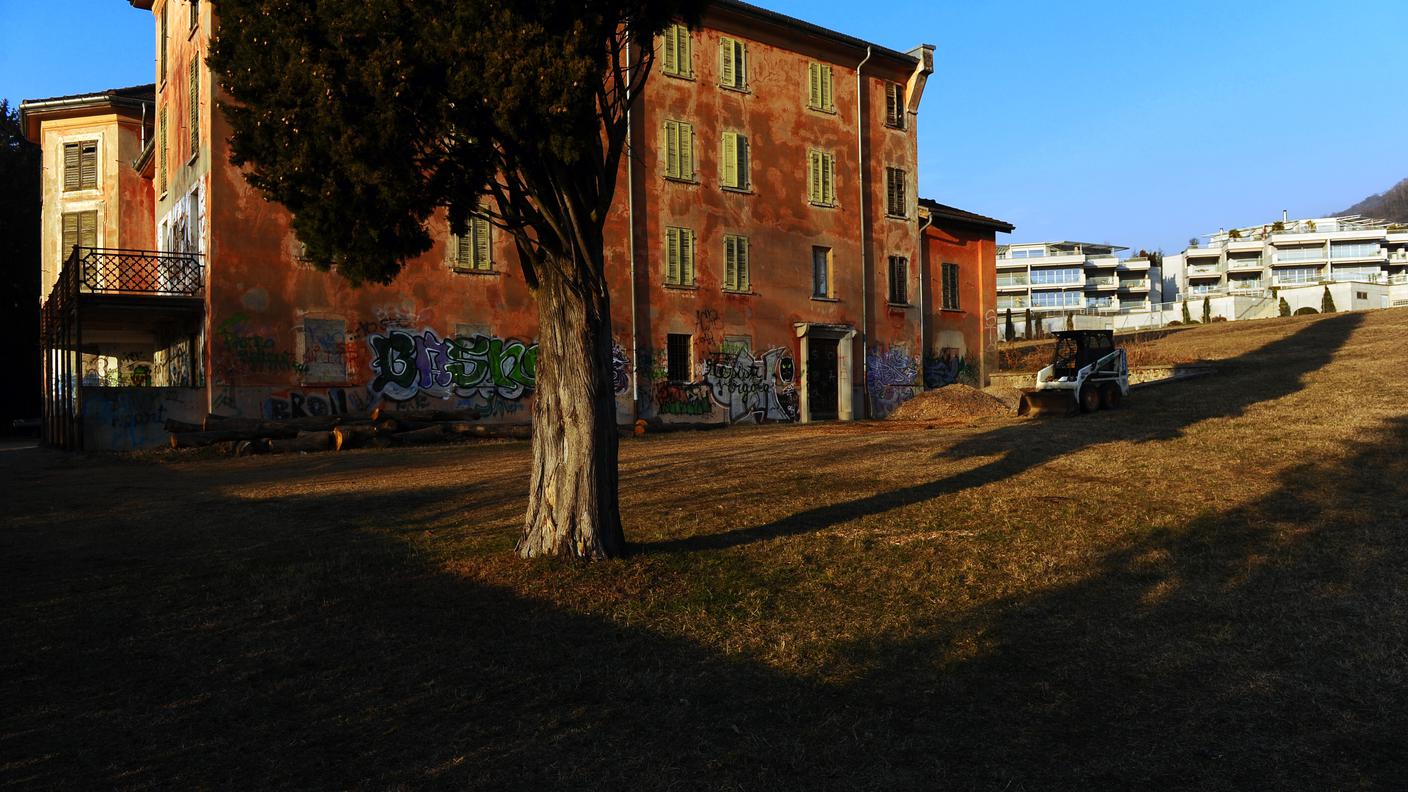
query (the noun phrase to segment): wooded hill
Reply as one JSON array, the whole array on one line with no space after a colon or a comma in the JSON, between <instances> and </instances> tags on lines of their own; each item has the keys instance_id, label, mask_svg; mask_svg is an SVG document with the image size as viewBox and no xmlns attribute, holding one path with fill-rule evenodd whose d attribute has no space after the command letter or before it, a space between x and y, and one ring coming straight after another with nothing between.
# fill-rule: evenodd
<instances>
[{"instance_id":1,"label":"wooded hill","mask_svg":"<svg viewBox=\"0 0 1408 792\"><path fill-rule=\"evenodd\" d=\"M1369 197L1341 212L1336 215L1356 214L1397 223L1408 223L1408 179L1404 179L1387 191Z\"/></svg>"}]
</instances>

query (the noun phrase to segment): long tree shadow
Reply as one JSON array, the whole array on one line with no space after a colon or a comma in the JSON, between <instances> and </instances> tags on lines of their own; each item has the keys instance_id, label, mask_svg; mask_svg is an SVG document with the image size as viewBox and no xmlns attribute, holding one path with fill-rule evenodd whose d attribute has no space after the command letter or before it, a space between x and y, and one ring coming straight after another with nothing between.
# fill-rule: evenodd
<instances>
[{"instance_id":1,"label":"long tree shadow","mask_svg":"<svg viewBox=\"0 0 1408 792\"><path fill-rule=\"evenodd\" d=\"M965 471L933 481L802 511L765 524L723 532L643 544L636 550L647 553L672 553L724 549L777 538L819 531L839 524L1000 481L1063 456L1101 444L1122 441L1156 442L1177 438L1191 425L1214 418L1238 416L1252 405L1288 396L1304 387L1306 376L1328 364L1363 320L1362 314L1341 314L1309 325L1292 335L1241 356L1220 363L1218 376L1162 387L1146 400L1141 397L1123 414L1102 413L1073 420L1035 420L1015 422L961 441L942 455L949 458L998 457Z\"/></svg>"},{"instance_id":2,"label":"long tree shadow","mask_svg":"<svg viewBox=\"0 0 1408 792\"><path fill-rule=\"evenodd\" d=\"M0 661L0 782L41 788L160 788L793 789L1388 789L1408 778L1408 679L1404 674L1408 500L1408 419L1399 418L1340 462L1292 468L1261 500L1114 548L1079 582L987 603L903 641L857 641L842 652L866 673L839 685L792 677L751 659L606 618L575 613L438 571L394 535L337 523L298 535L259 523L266 504L227 498L218 521L186 541L213 552L165 556L166 533L150 534L138 569L103 545L50 572L62 585L37 596L28 588L43 570L6 568L3 623L11 645ZM300 514L378 514L394 503L411 525L445 493L403 503L401 492L301 496L288 506ZM151 503L144 520L181 520L179 506ZM250 538L267 539L252 555Z\"/></svg>"}]
</instances>

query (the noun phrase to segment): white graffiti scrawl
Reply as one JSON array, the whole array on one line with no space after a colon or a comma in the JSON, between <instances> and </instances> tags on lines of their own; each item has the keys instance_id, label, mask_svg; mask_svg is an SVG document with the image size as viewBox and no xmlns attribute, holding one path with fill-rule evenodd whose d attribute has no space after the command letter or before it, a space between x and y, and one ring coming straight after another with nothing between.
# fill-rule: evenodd
<instances>
[{"instance_id":1,"label":"white graffiti scrawl","mask_svg":"<svg viewBox=\"0 0 1408 792\"><path fill-rule=\"evenodd\" d=\"M713 354L704 364L704 380L712 400L727 412L729 423L750 419L756 422L773 421L797 421L798 399L794 384L795 366L789 350L774 347L756 358L745 348L734 351Z\"/></svg>"}]
</instances>

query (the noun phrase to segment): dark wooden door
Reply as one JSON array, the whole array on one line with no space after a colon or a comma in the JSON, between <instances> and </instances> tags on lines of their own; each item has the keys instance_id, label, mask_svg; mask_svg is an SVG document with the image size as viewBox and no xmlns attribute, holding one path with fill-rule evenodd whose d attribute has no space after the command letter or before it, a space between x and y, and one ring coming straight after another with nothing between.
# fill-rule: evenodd
<instances>
[{"instance_id":1,"label":"dark wooden door","mask_svg":"<svg viewBox=\"0 0 1408 792\"><path fill-rule=\"evenodd\" d=\"M810 420L835 420L838 416L838 341L829 339L809 339L807 383Z\"/></svg>"}]
</instances>

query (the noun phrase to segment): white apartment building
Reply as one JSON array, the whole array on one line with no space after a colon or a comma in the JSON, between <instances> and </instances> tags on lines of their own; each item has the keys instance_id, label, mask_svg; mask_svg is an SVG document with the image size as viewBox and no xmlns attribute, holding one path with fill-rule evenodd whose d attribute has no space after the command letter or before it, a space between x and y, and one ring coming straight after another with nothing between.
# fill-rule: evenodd
<instances>
[{"instance_id":1,"label":"white apartment building","mask_svg":"<svg viewBox=\"0 0 1408 792\"><path fill-rule=\"evenodd\" d=\"M1184 299L1216 297L1284 297L1293 311L1304 306L1318 309L1326 285L1330 286L1338 309L1383 307L1408 303L1408 226L1388 224L1354 215L1290 221L1284 214L1282 220L1269 224L1221 231L1207 236L1209 244L1184 250L1185 267L1180 286Z\"/></svg>"},{"instance_id":2,"label":"white apartment building","mask_svg":"<svg viewBox=\"0 0 1408 792\"><path fill-rule=\"evenodd\" d=\"M1104 244L1061 241L1002 245L998 246L996 283L998 313L1022 311L1071 313L1092 311L1112 313L1149 310L1151 289L1151 261L1143 256L1121 260L1118 254L1128 248Z\"/></svg>"}]
</instances>

